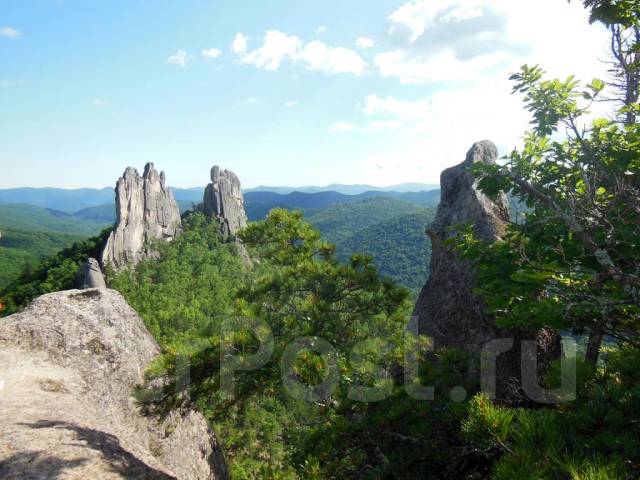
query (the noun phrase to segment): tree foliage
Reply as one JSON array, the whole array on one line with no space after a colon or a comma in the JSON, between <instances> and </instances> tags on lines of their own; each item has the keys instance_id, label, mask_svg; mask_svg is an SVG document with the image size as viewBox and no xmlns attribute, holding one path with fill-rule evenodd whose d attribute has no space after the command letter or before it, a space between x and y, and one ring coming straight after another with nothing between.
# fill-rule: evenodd
<instances>
[{"instance_id":1,"label":"tree foliage","mask_svg":"<svg viewBox=\"0 0 640 480\"><path fill-rule=\"evenodd\" d=\"M3 316L15 313L25 306L33 299L44 294L73 288L76 275L80 264L91 257L98 259L111 229L106 229L98 236L78 242L54 255L46 258L34 267L31 263L27 263L18 277L0 290L0 299L4 305L4 309L0 313ZM38 238L38 234L30 235L31 239Z\"/></svg>"},{"instance_id":2,"label":"tree foliage","mask_svg":"<svg viewBox=\"0 0 640 480\"><path fill-rule=\"evenodd\" d=\"M516 82L515 91L524 93L526 105L533 115L532 130L526 137L523 149L512 151L505 166L479 166L476 170L481 177L480 186L487 194L494 195L501 191L510 191L530 208L524 223L512 226L505 240L494 245L483 245L466 236L467 255L482 258L479 269L486 300L504 324L531 324L588 332L601 339L603 333L628 342L637 342L640 299L638 269L640 248L636 240L640 231L640 152L640 127L636 124L622 124L606 119L595 119L587 127L581 123L588 112L589 105L603 90L604 82L596 79L584 88L572 77L565 80L544 80L541 68L524 66L520 73L512 77ZM566 133L563 139L554 139L561 129Z\"/></svg>"},{"instance_id":3,"label":"tree foliage","mask_svg":"<svg viewBox=\"0 0 640 480\"><path fill-rule=\"evenodd\" d=\"M448 401L450 385L466 385L471 392L478 386L469 385L464 374L466 357L454 352L438 352L423 372L423 382L435 384L442 397L437 403L418 402L406 394L399 370L407 343L405 329L412 309L408 291L380 277L370 257L355 254L347 263L340 262L332 246L299 213L276 208L265 221L253 223L240 235L255 261L251 267L233 263L232 246L219 240L216 224L209 224L194 213L185 219L183 236L162 248L160 259L141 263L134 271L117 275L112 282L138 311L163 345L164 354L149 373L151 384L161 387L138 392L147 412L161 414L194 402L212 422L227 455L233 478L380 478L390 475L414 479L428 464L443 469L456 446L460 445L459 425L464 416L464 405ZM221 375L224 371L223 358L255 355L270 332L274 335L272 353L260 368L233 371L233 395L224 389ZM317 396L304 400L285 384L287 377L313 387L325 380L331 363L337 364L338 382L335 389L313 390ZM282 362L288 347L301 338L310 339L293 359L292 368L283 379ZM377 386L383 394L373 403L360 402L351 387ZM319 356L312 347L326 341L332 346L327 355ZM180 327L183 308L195 312ZM230 332L224 325L225 318L239 321ZM210 291L219 291L222 298L202 299ZM188 366L188 382L179 374Z\"/></svg>"},{"instance_id":4,"label":"tree foliage","mask_svg":"<svg viewBox=\"0 0 640 480\"><path fill-rule=\"evenodd\" d=\"M613 86L620 92L616 117L590 119L589 110L594 102L606 98L607 84L598 78L583 86L574 78L548 80L541 68L525 66L511 78L515 81L514 91L523 94L526 107L532 113L531 131L525 135L523 148L510 153L504 165L479 166L474 170L480 179L480 188L489 195L508 191L528 206L523 222L512 225L504 239L490 246L476 240L469 230L459 237L458 250L476 262L482 295L502 326L549 327L590 335L584 363L579 370L576 402L540 410L515 410L494 405L484 396L475 397L463 427L468 439L494 459L493 479L528 478L533 471L541 478L601 479L635 478L639 475L638 406L639 396L637 371L640 354L640 247L637 242L640 224L640 126L637 121L638 103L637 81L640 63L627 61L636 55L639 12L636 1L588 1L584 3L591 11L591 20L604 22L611 30L613 61ZM603 337L612 337L612 352L603 351ZM620 45L620 34L632 30L626 45ZM558 380L556 370L548 380Z\"/></svg>"},{"instance_id":5,"label":"tree foliage","mask_svg":"<svg viewBox=\"0 0 640 480\"><path fill-rule=\"evenodd\" d=\"M0 241L0 289L4 288L13 281L17 279L26 268L35 268L43 258L57 254L61 250L83 240L83 236L55 233L26 231L4 228L2 232L2 237Z\"/></svg>"}]
</instances>

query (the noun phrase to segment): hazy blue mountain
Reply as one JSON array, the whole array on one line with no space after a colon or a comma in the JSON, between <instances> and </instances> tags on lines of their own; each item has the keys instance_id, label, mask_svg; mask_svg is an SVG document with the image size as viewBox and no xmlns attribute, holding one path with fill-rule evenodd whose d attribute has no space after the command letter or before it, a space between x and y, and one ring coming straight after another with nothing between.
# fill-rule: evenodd
<instances>
[{"instance_id":1,"label":"hazy blue mountain","mask_svg":"<svg viewBox=\"0 0 640 480\"><path fill-rule=\"evenodd\" d=\"M115 203L108 203L101 205L88 207L73 213L72 216L83 221L96 222L114 223L116 219Z\"/></svg>"},{"instance_id":2,"label":"hazy blue mountain","mask_svg":"<svg viewBox=\"0 0 640 480\"><path fill-rule=\"evenodd\" d=\"M202 203L204 194L204 187L198 187L183 189L185 188L178 188L170 187L176 201L180 202L189 203L189 204L193 203L197 204Z\"/></svg>"},{"instance_id":3,"label":"hazy blue mountain","mask_svg":"<svg viewBox=\"0 0 640 480\"><path fill-rule=\"evenodd\" d=\"M246 210L251 220L261 219L275 206L304 210L307 219L318 228L327 239L336 244L341 258L346 259L353 253L368 253L372 255L382 272L414 290L423 284L426 274L426 257L427 251L424 229L432 216L432 211L420 205L436 206L439 195L438 191L405 193L395 192L367 192L357 195L345 195L335 192L302 193L296 192L286 195L269 192L250 192L246 194ZM94 235L115 222L115 203L105 204L84 208L71 214L57 210L22 204L0 205L0 271L0 283L6 283L16 276L26 264L35 264L42 256L50 255L79 239ZM189 209L194 202L180 200L181 211Z\"/></svg>"},{"instance_id":4,"label":"hazy blue mountain","mask_svg":"<svg viewBox=\"0 0 640 480\"><path fill-rule=\"evenodd\" d=\"M102 189L68 189L48 188L17 188L0 190L0 205L13 204L27 204L39 207L52 209L67 213L71 213L88 207L115 202L115 194L113 188L106 187Z\"/></svg>"},{"instance_id":5,"label":"hazy blue mountain","mask_svg":"<svg viewBox=\"0 0 640 480\"><path fill-rule=\"evenodd\" d=\"M281 206L289 208L322 208L326 206L354 202L377 196L388 196L424 206L432 206L439 198L439 190L429 190L435 185L417 184L404 184L382 188L365 185L336 185L326 187L304 187L295 190L289 187L258 187L245 192L249 217L253 219L262 218L273 206ZM58 211L70 214L74 213L78 218L93 221L113 221L114 217L109 214L109 205L113 205L115 201L114 189L110 186L100 189L76 189L72 190L52 188L32 188L0 189L0 205L15 204L26 204ZM204 187L185 188L172 188L173 194L183 211L201 202L203 197Z\"/></svg>"},{"instance_id":6,"label":"hazy blue mountain","mask_svg":"<svg viewBox=\"0 0 640 480\"><path fill-rule=\"evenodd\" d=\"M435 190L416 192L407 192L396 194L392 192L385 193L385 194L397 199L425 207L429 207L429 208L437 206L440 202L441 193L439 189Z\"/></svg>"},{"instance_id":7,"label":"hazy blue mountain","mask_svg":"<svg viewBox=\"0 0 640 480\"><path fill-rule=\"evenodd\" d=\"M318 186L286 187L288 186L261 186L245 189L244 192L271 192L285 195L293 192L314 193L332 191L346 195L356 195L371 191L382 192L416 192L440 189L438 184L410 183L403 183L384 187L378 187L370 185L360 184L353 185L333 184L324 187Z\"/></svg>"},{"instance_id":8,"label":"hazy blue mountain","mask_svg":"<svg viewBox=\"0 0 640 480\"><path fill-rule=\"evenodd\" d=\"M73 213L73 217L84 221L95 222L105 222L110 224L116 222L116 208L115 203L110 203L86 208ZM196 202L180 200L177 200L178 205L181 212L182 213L192 208Z\"/></svg>"}]
</instances>

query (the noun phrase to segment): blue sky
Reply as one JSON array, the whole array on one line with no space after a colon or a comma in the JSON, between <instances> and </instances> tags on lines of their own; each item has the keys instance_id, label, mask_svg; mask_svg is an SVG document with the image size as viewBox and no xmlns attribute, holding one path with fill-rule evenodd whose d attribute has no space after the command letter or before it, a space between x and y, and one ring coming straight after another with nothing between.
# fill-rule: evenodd
<instances>
[{"instance_id":1,"label":"blue sky","mask_svg":"<svg viewBox=\"0 0 640 480\"><path fill-rule=\"evenodd\" d=\"M606 36L601 26L589 26L579 1L569 5L563 0L362 0L310 2L293 1L115 0L0 0L0 188L24 186L97 187L112 185L128 164L141 169L149 160L165 171L170 184L181 187L205 185L213 163L236 171L245 186L350 183L392 184L404 182L436 183L441 170L460 161L473 141L491 137L503 151L516 146L528 123L518 98L511 96L507 76L523 63L540 63L555 75L576 74L586 79L602 75Z\"/></svg>"}]
</instances>

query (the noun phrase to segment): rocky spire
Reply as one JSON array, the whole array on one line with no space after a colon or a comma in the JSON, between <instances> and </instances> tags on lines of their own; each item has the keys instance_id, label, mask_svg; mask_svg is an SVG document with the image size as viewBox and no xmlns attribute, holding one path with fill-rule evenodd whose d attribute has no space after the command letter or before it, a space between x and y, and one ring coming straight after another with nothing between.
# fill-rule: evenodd
<instances>
[{"instance_id":1,"label":"rocky spire","mask_svg":"<svg viewBox=\"0 0 640 480\"><path fill-rule=\"evenodd\" d=\"M469 170L475 163L495 164L497 157L497 147L489 140L474 144L463 163L443 171L441 177L441 200L435 220L426 228L432 244L432 254L429 279L418 299L414 313L418 318L420 332L432 338L436 347L448 346L464 349L477 361L480 353L487 342L499 338L511 338L515 339L513 350L498 357L497 374L497 390L499 396L512 398L519 389L520 367L520 340L542 338L535 333L515 331L505 331L497 328L493 317L487 314L485 305L481 298L474 294L476 283L473 266L470 261L461 260L445 246L445 241L456 235L455 227L462 224L472 224L476 237L488 242L498 241L503 235L510 218L508 198L503 194L492 201L478 189L476 179ZM540 346L543 354L557 355L559 351L558 336L546 334Z\"/></svg>"},{"instance_id":2,"label":"rocky spire","mask_svg":"<svg viewBox=\"0 0 640 480\"><path fill-rule=\"evenodd\" d=\"M206 187L201 208L203 212L209 216L217 218L220 224L222 234L226 236L235 236L238 231L247 226L247 217L244 208L244 202L239 178L232 171L226 170L221 170L219 166L214 166L211 170L211 183Z\"/></svg>"},{"instance_id":3,"label":"rocky spire","mask_svg":"<svg viewBox=\"0 0 640 480\"><path fill-rule=\"evenodd\" d=\"M164 171L158 174L151 162L145 166L144 174L141 178L136 169L128 167L116 185L116 202L117 218L115 227L108 240L102 255L103 265L111 265L116 271L127 265L133 265L146 254L145 244L154 239L160 239L171 240L176 236L181 225L180 214L177 204L171 192L166 186Z\"/></svg>"},{"instance_id":4,"label":"rocky spire","mask_svg":"<svg viewBox=\"0 0 640 480\"><path fill-rule=\"evenodd\" d=\"M87 261L81 264L76 275L75 282L75 288L80 289L106 288L106 285L104 277L100 268L99 262L94 258L89 258Z\"/></svg>"}]
</instances>

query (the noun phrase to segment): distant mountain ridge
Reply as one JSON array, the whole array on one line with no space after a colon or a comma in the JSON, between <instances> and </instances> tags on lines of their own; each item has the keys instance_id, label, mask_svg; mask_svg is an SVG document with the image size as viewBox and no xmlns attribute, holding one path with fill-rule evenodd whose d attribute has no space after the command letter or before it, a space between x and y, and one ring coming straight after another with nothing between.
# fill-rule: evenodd
<instances>
[{"instance_id":1,"label":"distant mountain ridge","mask_svg":"<svg viewBox=\"0 0 640 480\"><path fill-rule=\"evenodd\" d=\"M72 189L50 188L38 188L27 187L23 188L0 189L0 205L13 204L26 204L56 210L67 213L74 213L87 208L101 206L115 203L115 195L113 187ZM256 193L273 193L283 195L288 195L294 193L303 193L312 194L333 192L341 195L352 196L367 194L367 198L371 196L373 192L380 193L410 193L438 190L440 185L416 183L406 183L385 187L379 187L368 185L352 185L334 184L324 187L313 186L299 187L277 187L261 186L243 190L246 195ZM185 204L201 203L205 187L181 188L170 187L176 200Z\"/></svg>"},{"instance_id":2,"label":"distant mountain ridge","mask_svg":"<svg viewBox=\"0 0 640 480\"><path fill-rule=\"evenodd\" d=\"M263 219L270 210L277 207L292 209L313 210L333 206L356 203L369 199L379 197L396 199L422 207L433 207L439 202L440 196L439 190L413 192L369 191L353 195L348 195L333 191L325 191L312 193L296 192L285 194L263 191L254 191L245 193L245 208L249 219L253 221ZM43 196L31 196L31 200L40 204L30 204L26 203L14 204L4 203L0 199L0 210L7 208L5 215L11 211L11 205L21 205L14 214L23 217L25 206L38 207L34 211L34 218L40 218L43 212L36 212L37 209L48 209L46 216L56 216L72 220L103 224L114 223L116 216L114 198L97 205L85 206L78 209L72 209L74 196L63 197L57 191L54 196L50 198L50 204L41 205L48 200ZM203 189L172 189L181 211L186 211L201 202ZM96 201L103 198L98 194L91 197ZM66 206L69 210L63 210L57 207ZM87 197L81 204L91 200ZM5 200L12 197L5 195ZM92 194L102 191L96 190Z\"/></svg>"},{"instance_id":3,"label":"distant mountain ridge","mask_svg":"<svg viewBox=\"0 0 640 480\"><path fill-rule=\"evenodd\" d=\"M271 192L285 195L296 192L309 193L327 192L331 191L346 195L356 195L368 192L396 192L403 193L436 190L440 188L439 184L409 183L404 183L384 187L380 187L364 184L347 185L345 184L333 184L322 187L320 186L305 186L299 187L277 186L260 186L244 189L244 193L257 192Z\"/></svg>"},{"instance_id":4,"label":"distant mountain ridge","mask_svg":"<svg viewBox=\"0 0 640 480\"><path fill-rule=\"evenodd\" d=\"M434 207L440 201L440 190L434 190L417 192L395 192L369 191L354 195L347 195L332 191L326 191L313 193L297 192L286 194L281 194L273 192L257 191L245 193L245 209L250 220L254 221L264 218L270 209L280 207L292 209L316 209L325 208L330 206L357 203L367 199L379 197L390 198L407 202L422 207Z\"/></svg>"},{"instance_id":5,"label":"distant mountain ridge","mask_svg":"<svg viewBox=\"0 0 640 480\"><path fill-rule=\"evenodd\" d=\"M67 213L71 213L89 207L114 202L115 197L113 188L93 189L76 189L70 190L54 188L17 188L0 190L0 205L13 204L26 204L55 210Z\"/></svg>"},{"instance_id":6,"label":"distant mountain ridge","mask_svg":"<svg viewBox=\"0 0 640 480\"><path fill-rule=\"evenodd\" d=\"M245 205L248 216L253 221L264 219L270 210L277 207L303 210L307 219L319 229L326 239L336 244L339 257L345 261L351 253L363 252L372 254L383 275L393 278L416 292L425 280L428 248L424 228L432 216L432 210L440 199L439 190L423 192L366 192L356 195L346 195L335 192L302 193L296 192L284 195L273 192L248 192L245 196ZM78 240L97 234L104 228L114 224L116 213L114 202L80 209L72 213L25 204L0 204L0 286L5 285L17 276L27 264L35 265L44 256L51 255ZM178 204L183 212L198 202L181 200ZM180 197L193 196L199 192L191 191ZM421 262L411 261L420 258Z\"/></svg>"},{"instance_id":7,"label":"distant mountain ridge","mask_svg":"<svg viewBox=\"0 0 640 480\"><path fill-rule=\"evenodd\" d=\"M115 195L114 188L110 187L99 189L84 188L80 189L38 188L25 187L27 188L0 189L0 205L17 204L25 204L72 214L88 208L115 204ZM171 188L176 200L187 204L198 203L202 201L204 191L204 187L186 188Z\"/></svg>"}]
</instances>

